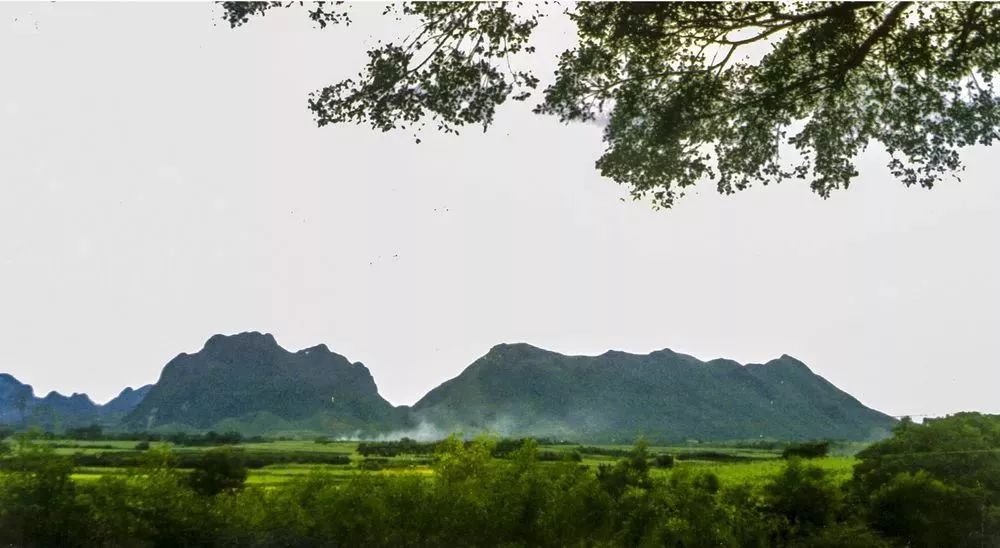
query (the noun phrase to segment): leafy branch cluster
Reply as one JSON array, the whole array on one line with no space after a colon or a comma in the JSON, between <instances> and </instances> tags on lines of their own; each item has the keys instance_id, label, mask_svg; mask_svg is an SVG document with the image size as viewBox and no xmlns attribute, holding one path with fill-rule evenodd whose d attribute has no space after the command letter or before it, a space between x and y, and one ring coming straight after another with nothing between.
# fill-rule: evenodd
<instances>
[{"instance_id":1,"label":"leafy branch cluster","mask_svg":"<svg viewBox=\"0 0 1000 548\"><path fill-rule=\"evenodd\" d=\"M234 28L247 23L251 17L264 15L267 11L274 8L295 6L304 7L306 2L254 1L248 2L234 1L221 2L224 12L223 18ZM308 16L322 28L326 28L330 24L339 24L348 25L352 22L346 10L337 9L344 5L343 1L332 2L334 9L329 8L330 2L319 1L311 3L311 9L307 9Z\"/></svg>"},{"instance_id":2,"label":"leafy branch cluster","mask_svg":"<svg viewBox=\"0 0 1000 548\"><path fill-rule=\"evenodd\" d=\"M609 119L604 135L608 150L596 164L603 174L630 187L635 198L649 194L658 205L669 207L685 188L706 177L714 178L721 193L793 178L809 180L813 190L825 198L835 189L846 188L857 173L853 161L872 140L882 143L891 155L890 171L905 184L929 187L961 166L956 148L996 140L999 121L994 80L1000 59L1000 9L992 4L830 3L780 3L584 4L573 15L579 29L580 46L562 55L555 83L545 91L545 102L536 110L557 115L564 121L587 120L606 113ZM748 62L739 50L756 46L770 49L755 63ZM797 152L798 160L782 161L781 151L789 145Z\"/></svg>"},{"instance_id":3,"label":"leafy branch cluster","mask_svg":"<svg viewBox=\"0 0 1000 548\"><path fill-rule=\"evenodd\" d=\"M468 124L482 124L485 130L492 121L496 107L509 99L524 100L538 84L538 79L528 72L512 69L511 57L522 52L531 53L535 50L527 42L540 17L539 9L499 2L461 3L431 3L407 3L398 8L390 6L383 15L395 13L398 20L417 20L418 28L398 42L382 43L367 52L369 62L356 77L343 80L310 94L309 105L319 125L348 122L370 124L373 128L385 131L433 122L439 132L458 133L457 128Z\"/></svg>"},{"instance_id":4,"label":"leafy branch cluster","mask_svg":"<svg viewBox=\"0 0 1000 548\"><path fill-rule=\"evenodd\" d=\"M626 186L635 199L650 198L657 206L670 207L685 189L704 179L713 179L722 194L788 179L806 180L821 197L848 186L858 173L854 165L860 152L876 141L890 153L889 171L906 185L930 187L962 168L958 149L975 144L990 145L1000 134L1000 110L995 82L1000 64L1000 4L933 2L788 2L581 3L566 10L578 30L578 45L560 55L557 71L535 112L557 116L562 122L606 120L603 138L608 147L595 164L602 174ZM404 3L400 11L421 21L418 30L400 42L384 44L368 52L369 61L356 78L344 80L314 93L308 102L319 124L362 122L384 131L435 122L440 131L453 132L467 124L491 125L496 108L508 99L525 100L540 81L529 72L510 69L510 56L534 51L529 42L542 12L504 3ZM279 3L225 4L225 17L235 26Z\"/></svg>"}]
</instances>

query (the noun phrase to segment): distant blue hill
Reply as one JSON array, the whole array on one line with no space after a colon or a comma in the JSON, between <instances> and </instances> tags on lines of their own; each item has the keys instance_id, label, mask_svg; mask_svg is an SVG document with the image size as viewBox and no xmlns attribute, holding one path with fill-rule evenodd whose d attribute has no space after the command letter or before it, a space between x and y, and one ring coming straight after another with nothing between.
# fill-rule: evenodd
<instances>
[{"instance_id":1,"label":"distant blue hill","mask_svg":"<svg viewBox=\"0 0 1000 548\"><path fill-rule=\"evenodd\" d=\"M17 427L36 427L48 430L55 430L96 424L113 428L119 426L122 418L142 400L153 386L147 385L136 389L126 388L114 399L103 405L96 404L85 394L73 393L69 397L53 391L41 398L37 398L31 385L25 384L8 374L0 374L0 424Z\"/></svg>"}]
</instances>

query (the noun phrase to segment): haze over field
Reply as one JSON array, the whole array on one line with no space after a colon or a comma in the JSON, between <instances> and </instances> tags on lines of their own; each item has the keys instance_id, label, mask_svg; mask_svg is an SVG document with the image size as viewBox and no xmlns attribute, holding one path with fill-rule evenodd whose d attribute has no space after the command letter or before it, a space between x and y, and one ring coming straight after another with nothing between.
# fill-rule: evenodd
<instances>
[{"instance_id":1,"label":"haze over field","mask_svg":"<svg viewBox=\"0 0 1000 548\"><path fill-rule=\"evenodd\" d=\"M0 6L0 49L12 53L0 59L0 334L0 370L34 386L37 393L81 391L106 402L123 388L155 382L162 366L180 351L197 352L209 333L271 332L292 352L322 342L368 367L387 401L408 405L499 342L524 342L563 353L597 355L613 349L643 354L667 347L705 360L724 356L747 364L789 354L866 405L890 414L939 414L969 409L999 413L1000 371L991 364L1000 353L1000 251L983 235L1000 234L1000 191L990 150L968 151L964 179L928 191L906 188L888 179L881 150L864 153L858 182L824 202L802 185L785 184L723 198L709 184L668 211L652 211L647 204L617 200L626 193L597 174L590 163L602 150L598 125L562 125L519 108L504 108L488 135L471 129L458 138L427 132L417 146L411 134L380 134L360 126L315 127L305 106L307 92L358 70L367 44L393 31L379 27L378 6L358 6L351 28L309 32L305 18L276 12L236 32L219 20L219 7L207 4L4 4ZM538 39L551 60L569 42L569 28L550 20Z\"/></svg>"}]
</instances>

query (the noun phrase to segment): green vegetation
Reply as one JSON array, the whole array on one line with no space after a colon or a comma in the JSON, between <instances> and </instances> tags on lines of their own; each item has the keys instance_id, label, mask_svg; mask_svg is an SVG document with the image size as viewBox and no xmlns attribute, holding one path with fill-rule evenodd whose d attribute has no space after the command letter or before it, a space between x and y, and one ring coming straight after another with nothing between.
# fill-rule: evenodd
<instances>
[{"instance_id":1,"label":"green vegetation","mask_svg":"<svg viewBox=\"0 0 1000 548\"><path fill-rule=\"evenodd\" d=\"M178 545L197 546L443 546L646 546L977 547L998 545L1000 536L1000 417L969 413L919 424L903 421L891 438L862 449L856 456L801 457L782 454L784 448L651 446L641 441L633 447L539 444L536 440L446 439L426 455L427 444L410 440L367 444L369 456L358 453L358 442L301 440L261 441L216 447L175 445L159 441L137 455L132 441L46 439L38 435L18 434L4 444L9 450L0 460L0 543L18 546ZM252 469L248 464L254 455L346 455L346 462L337 465L282 462ZM81 466L75 463L80 454L120 454L140 457L126 466ZM719 460L720 453L743 458ZM676 458L684 454L712 459Z\"/></svg>"},{"instance_id":2,"label":"green vegetation","mask_svg":"<svg viewBox=\"0 0 1000 548\"><path fill-rule=\"evenodd\" d=\"M243 453L227 446L207 450L193 465L191 472L188 477L188 482L191 488L200 495L216 495L225 491L234 491L242 489L247 478L248 472Z\"/></svg>"},{"instance_id":3,"label":"green vegetation","mask_svg":"<svg viewBox=\"0 0 1000 548\"><path fill-rule=\"evenodd\" d=\"M785 448L782 452L782 457L787 459L792 457L811 458L826 457L829 453L831 444L827 441L819 441L817 442L808 442L793 444Z\"/></svg>"},{"instance_id":4,"label":"green vegetation","mask_svg":"<svg viewBox=\"0 0 1000 548\"><path fill-rule=\"evenodd\" d=\"M781 439L788 440L831 439L872 440L887 436L896 420L865 406L808 369L806 365L787 355L764 364L745 365L722 359L705 362L667 349L642 355L611 351L599 356L568 356L523 344L499 344L455 377L432 390L412 407L412 422L432 425L446 432L498 432L513 436L534 436L613 443L630 442L640 436L657 443L674 443L690 440Z\"/></svg>"},{"instance_id":5,"label":"green vegetation","mask_svg":"<svg viewBox=\"0 0 1000 548\"><path fill-rule=\"evenodd\" d=\"M1000 68L1000 4L967 2L603 2L560 5L577 29L576 43L559 56L555 76L533 111L556 116L563 122L602 122L606 149L595 165L603 175L626 187L633 196L667 208L699 180L712 179L723 194L785 180L804 180L821 197L848 186L857 175L856 159L869 144L879 143L889 154L888 170L904 184L930 187L961 170L960 148L992 144L1000 134L995 80ZM362 70L312 93L308 102L318 124L359 123L380 130L418 130L426 125L454 134L463 126L490 127L497 108L508 100L527 101L540 83L524 57L535 53L532 34L548 11L536 5L493 2L470 3L420 2L388 7L383 14L396 20L401 35L372 45ZM224 17L234 28L274 7L294 5L280 2L224 2ZM324 3L306 9L309 18L323 28L349 22L347 5Z\"/></svg>"},{"instance_id":6,"label":"green vegetation","mask_svg":"<svg viewBox=\"0 0 1000 548\"><path fill-rule=\"evenodd\" d=\"M240 430L243 434L272 433L277 431L312 430L316 432L370 432L394 428L399 424L400 413L379 395L371 373L361 363L354 363L320 345L292 353L281 347L270 334L249 332L230 336L217 335L210 338L198 353L181 354L166 364L159 380L125 418L124 423L129 429L188 430Z\"/></svg>"}]
</instances>

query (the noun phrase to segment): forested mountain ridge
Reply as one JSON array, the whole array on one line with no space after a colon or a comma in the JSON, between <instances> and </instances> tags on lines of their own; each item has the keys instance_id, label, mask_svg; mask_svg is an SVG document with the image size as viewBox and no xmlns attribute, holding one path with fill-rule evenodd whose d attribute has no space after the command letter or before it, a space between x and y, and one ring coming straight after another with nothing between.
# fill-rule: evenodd
<instances>
[{"instance_id":1,"label":"forested mountain ridge","mask_svg":"<svg viewBox=\"0 0 1000 548\"><path fill-rule=\"evenodd\" d=\"M884 437L895 422L891 417L868 408L811 371L803 363L787 355L764 364L743 365L730 360L719 359L706 362L668 349L641 355L610 351L598 356L567 356L524 344L499 344L457 376L437 387L413 406L414 417L446 431L496 431L511 435L529 435L624 441L643 435L657 438L714 440L759 438L800 439L812 438L869 439Z\"/></svg>"},{"instance_id":2,"label":"forested mountain ridge","mask_svg":"<svg viewBox=\"0 0 1000 548\"><path fill-rule=\"evenodd\" d=\"M173 428L180 429L232 429L264 433L270 431L303 430L344 434L392 428L401 423L401 412L380 396L372 376L364 364L351 362L322 344L293 353L279 346L271 334L248 332L230 336L216 335L210 338L198 353L180 354L165 366L160 378L145 398L125 419L126 426L133 429Z\"/></svg>"},{"instance_id":3,"label":"forested mountain ridge","mask_svg":"<svg viewBox=\"0 0 1000 548\"><path fill-rule=\"evenodd\" d=\"M787 355L763 364L742 365L729 359L705 361L667 349L641 355L610 350L599 356L567 356L521 343L497 345L458 375L432 390L413 406L394 407L380 395L369 369L319 345L294 352L282 348L270 334L252 332L211 337L197 353L179 355L166 364L157 383L137 390L128 389L101 407L84 395L34 397L32 388L7 375L0 375L0 424L20 425L35 424L51 429L95 423L115 429L173 431L238 431L245 434L328 435L351 437L444 436L451 432L490 432L510 436L543 436L577 440L629 442L640 436L663 440L830 439L865 440L885 437L896 420L865 406L810 370L805 364Z\"/></svg>"}]
</instances>

